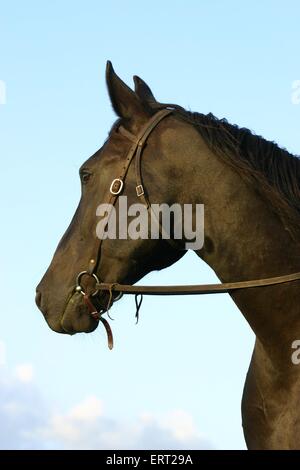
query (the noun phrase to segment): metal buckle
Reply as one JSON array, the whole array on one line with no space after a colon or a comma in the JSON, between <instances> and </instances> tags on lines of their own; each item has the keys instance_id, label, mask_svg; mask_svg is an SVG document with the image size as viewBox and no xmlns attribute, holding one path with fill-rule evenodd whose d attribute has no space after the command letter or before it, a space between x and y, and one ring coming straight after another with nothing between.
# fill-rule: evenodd
<instances>
[{"instance_id":1,"label":"metal buckle","mask_svg":"<svg viewBox=\"0 0 300 470\"><path fill-rule=\"evenodd\" d=\"M124 183L122 182L124 181L119 178L117 178L113 180L110 187L110 193L114 195L118 195L122 191ZM117 183L117 189L114 189L114 187Z\"/></svg>"},{"instance_id":2,"label":"metal buckle","mask_svg":"<svg viewBox=\"0 0 300 470\"><path fill-rule=\"evenodd\" d=\"M96 280L97 284L100 284L100 282L96 274L94 273L91 274L87 271L83 271L79 273L76 279L76 286L75 290L83 295L87 295L86 294L83 290L80 284L80 281L83 275L86 275L84 274L91 276ZM100 289L97 289L90 295L94 296L98 294L99 290Z\"/></svg>"},{"instance_id":3,"label":"metal buckle","mask_svg":"<svg viewBox=\"0 0 300 470\"><path fill-rule=\"evenodd\" d=\"M142 196L144 193L144 189L142 184L141 184L137 186L136 187L136 193L138 197Z\"/></svg>"}]
</instances>

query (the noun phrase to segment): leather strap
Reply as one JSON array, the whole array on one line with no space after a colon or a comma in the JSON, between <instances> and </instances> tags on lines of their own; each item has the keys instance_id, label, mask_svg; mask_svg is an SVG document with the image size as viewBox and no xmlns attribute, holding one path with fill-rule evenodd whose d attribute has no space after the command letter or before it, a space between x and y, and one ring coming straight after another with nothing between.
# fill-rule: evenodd
<instances>
[{"instance_id":1,"label":"leather strap","mask_svg":"<svg viewBox=\"0 0 300 470\"><path fill-rule=\"evenodd\" d=\"M90 314L95 320L102 322L105 328L107 335L108 342L108 346L110 350L113 349L113 336L111 328L109 324L106 319L103 318L94 306L89 296L85 294L83 297L84 301L86 304Z\"/></svg>"},{"instance_id":2,"label":"leather strap","mask_svg":"<svg viewBox=\"0 0 300 470\"><path fill-rule=\"evenodd\" d=\"M135 155L136 157L136 176L138 173L136 188L140 185L142 188L141 167L141 157L143 148L149 135L155 128L159 122L173 112L169 109L162 109L151 117L142 128L138 135L136 136L121 126L119 127L118 131L132 142L132 145L129 150L120 173L112 182L110 188L110 193L107 200L107 222L109 219L113 208L119 196L122 192L125 179L131 163ZM89 261L87 272L92 275L95 271L99 262L101 247L103 239L101 235L96 242ZM148 209L149 203L145 196L144 190L140 196L144 196L144 202Z\"/></svg>"},{"instance_id":3,"label":"leather strap","mask_svg":"<svg viewBox=\"0 0 300 470\"><path fill-rule=\"evenodd\" d=\"M175 242L165 230L156 215L153 211L150 204L149 197L143 183L142 173L141 169L141 165L142 153L146 142L149 136L159 122L160 121L152 123L146 130L141 140L141 145L138 146L135 159L136 192L137 196L141 199L148 210L150 211L151 221L154 220L158 227L159 233L162 239L166 240L173 248L178 249L183 249L179 242ZM173 111L171 110L163 110L166 111L160 120L165 117Z\"/></svg>"},{"instance_id":4,"label":"leather strap","mask_svg":"<svg viewBox=\"0 0 300 470\"><path fill-rule=\"evenodd\" d=\"M215 284L191 285L150 286L141 286L120 284L116 283L112 284L106 283L100 283L96 285L97 289L107 291L120 292L134 295L138 294L149 295L193 295L206 294L229 293L236 290L243 289L276 285L300 280L300 272L282 276L281 276L255 280Z\"/></svg>"}]
</instances>

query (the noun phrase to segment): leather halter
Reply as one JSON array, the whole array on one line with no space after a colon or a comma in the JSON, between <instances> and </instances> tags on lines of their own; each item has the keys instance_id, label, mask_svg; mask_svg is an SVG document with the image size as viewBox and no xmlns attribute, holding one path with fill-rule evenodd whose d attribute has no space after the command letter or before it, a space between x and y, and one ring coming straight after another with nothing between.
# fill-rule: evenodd
<instances>
[{"instance_id":1,"label":"leather halter","mask_svg":"<svg viewBox=\"0 0 300 470\"><path fill-rule=\"evenodd\" d=\"M300 272L286 275L262 279L218 284L190 285L155 286L135 286L116 283L108 283L100 282L95 272L99 262L103 237L99 237L92 251L88 265L87 270L79 273L76 280L76 284L74 292L80 292L83 296L84 301L92 317L97 320L102 322L106 330L108 338L108 345L111 350L113 346L113 338L111 329L108 322L102 316L105 311L98 311L93 302L93 298L101 291L105 291L109 292L109 299L106 311L108 312L113 302L113 292L122 295L122 293L136 295L137 319L142 299L138 302L137 295L193 295L219 293L228 293L241 289L269 286L300 280ZM149 136L159 123L162 120L174 111L171 109L163 109L154 114L143 127L137 136L120 126L118 130L122 135L132 142L132 144L119 174L112 182L109 189L109 195L107 201L107 223L116 202L123 189L125 179L132 161L135 158L136 193L138 198L142 200L148 210L151 211L151 215L158 225L159 229L160 235L167 235L163 237L173 248L177 249L183 248L166 234L160 222L156 217L151 208L147 194L144 187L141 171L141 160L144 147ZM91 295L84 292L80 282L83 275L88 275L94 278L95 282L95 290Z\"/></svg>"},{"instance_id":2,"label":"leather halter","mask_svg":"<svg viewBox=\"0 0 300 470\"><path fill-rule=\"evenodd\" d=\"M141 161L143 149L148 138L151 133L159 123L159 122L172 113L173 109L163 109L153 115L142 128L137 137L120 125L118 132L131 141L132 143L119 174L111 183L109 190L109 194L106 202L107 208L107 222L105 227L102 228L104 232L113 209L123 189L125 179L131 163L135 156L136 194L142 201L151 214L158 226L160 235L165 237L163 238L174 248L179 249L179 245L166 234L163 227L152 210L146 193L144 189L141 171ZM99 263L103 238L103 234L98 235L98 239L93 248L88 264L87 270L81 272L77 275L76 284L74 292L81 293L84 301L91 316L95 319L102 322L106 330L108 338L108 345L111 350L113 346L113 338L109 323L101 317L105 311L100 311L94 306L93 297L95 298L101 289L102 284L95 273L95 271ZM81 285L81 280L84 275L88 275L94 278L96 288L92 294L85 293ZM108 312L113 302L113 289L108 288L109 294L109 299L106 311ZM141 305L140 301L137 308L137 313ZM123 294L119 293L119 297Z\"/></svg>"},{"instance_id":3,"label":"leather halter","mask_svg":"<svg viewBox=\"0 0 300 470\"><path fill-rule=\"evenodd\" d=\"M159 123L159 122L172 113L172 110L168 109L163 109L152 116L148 122L146 123L137 136L134 135L124 128L121 125L118 130L121 134L132 142L132 144L129 150L123 165L119 174L112 182L109 189L110 193L107 202L107 222L111 214L113 206L115 205L123 189L125 179L131 163L135 156L136 196L140 198L147 208L151 210L151 207L148 198L144 189L141 171L141 159L143 149L148 138L151 133ZM103 237L99 237L99 239L95 245L90 258L88 266L87 273L93 276L99 261L101 245L102 245ZM172 244L178 249L178 247L173 240L168 240ZM163 231L163 226L157 221L159 223L159 227L161 234Z\"/></svg>"}]
</instances>

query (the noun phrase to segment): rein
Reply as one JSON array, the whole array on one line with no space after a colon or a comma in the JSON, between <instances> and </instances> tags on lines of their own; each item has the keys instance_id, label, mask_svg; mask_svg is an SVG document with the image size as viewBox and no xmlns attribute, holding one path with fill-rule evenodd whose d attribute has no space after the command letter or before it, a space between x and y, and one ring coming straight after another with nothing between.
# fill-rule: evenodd
<instances>
[{"instance_id":1,"label":"rein","mask_svg":"<svg viewBox=\"0 0 300 470\"><path fill-rule=\"evenodd\" d=\"M236 290L243 289L276 285L290 282L300 280L300 272L292 274L268 278L256 280L234 282L215 284L187 285L154 286L147 286L129 285L114 283L102 283L96 284L97 289L112 292L136 295L196 295L225 293L229 293Z\"/></svg>"},{"instance_id":2,"label":"rein","mask_svg":"<svg viewBox=\"0 0 300 470\"><path fill-rule=\"evenodd\" d=\"M135 295L136 311L136 315L137 321L142 301L143 295L201 295L206 294L229 293L236 290L253 288L276 285L300 280L300 272L291 274L263 279L215 284L189 285L151 286L141 286L101 282L95 272L100 259L103 237L100 237L96 242L89 260L87 270L81 272L77 275L76 284L73 294L77 293L81 293L90 315L96 320L102 323L106 330L108 341L108 346L111 350L113 346L113 335L108 321L101 316L106 312L109 313L109 309L112 305L113 301L125 294ZM141 160L144 147L149 136L159 123L162 120L174 111L171 109L163 109L153 115L136 136L121 126L117 130L132 143L119 174L112 182L109 189L109 194L106 202L107 206L107 223L119 196L123 189L125 179L131 163L135 156L136 194L143 202L158 225L160 235L174 248L180 249L180 245L167 236L163 236L165 232L160 222L151 210L151 206L146 193L144 189L141 171ZM109 293L109 298L107 306L105 310L98 310L94 304L94 299L99 293L105 291ZM85 293L81 285L81 277L87 275L94 278L95 284L95 291L91 294ZM114 293L120 294L117 298L112 297ZM139 294L141 297L138 301Z\"/></svg>"}]
</instances>

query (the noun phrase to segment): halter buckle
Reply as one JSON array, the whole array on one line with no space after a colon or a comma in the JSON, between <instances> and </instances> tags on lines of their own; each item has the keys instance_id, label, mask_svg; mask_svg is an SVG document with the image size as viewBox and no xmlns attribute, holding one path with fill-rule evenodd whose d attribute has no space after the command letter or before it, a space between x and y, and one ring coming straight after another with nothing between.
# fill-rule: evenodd
<instances>
[{"instance_id":1,"label":"halter buckle","mask_svg":"<svg viewBox=\"0 0 300 470\"><path fill-rule=\"evenodd\" d=\"M142 184L138 184L140 185L136 186L136 193L139 198L141 196L144 195L144 189Z\"/></svg>"},{"instance_id":2,"label":"halter buckle","mask_svg":"<svg viewBox=\"0 0 300 470\"><path fill-rule=\"evenodd\" d=\"M110 193L114 195L118 195L122 191L124 183L122 179L118 178L115 178L112 182L110 188Z\"/></svg>"}]
</instances>

